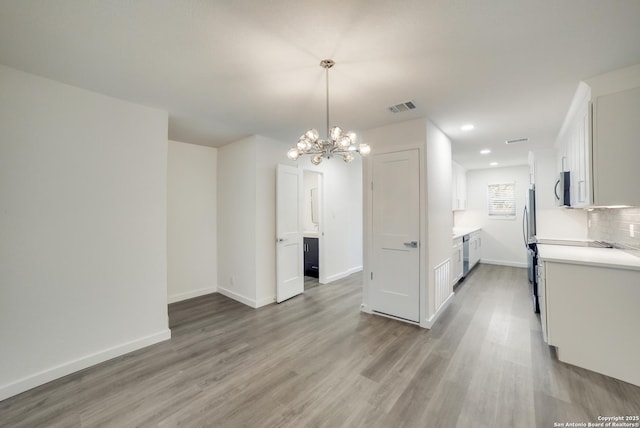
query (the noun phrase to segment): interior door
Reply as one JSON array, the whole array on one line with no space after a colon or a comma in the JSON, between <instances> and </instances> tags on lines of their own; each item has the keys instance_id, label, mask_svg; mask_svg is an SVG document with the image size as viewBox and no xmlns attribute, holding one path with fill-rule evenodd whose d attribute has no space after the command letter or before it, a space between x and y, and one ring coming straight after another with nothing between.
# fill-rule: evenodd
<instances>
[{"instance_id":1,"label":"interior door","mask_svg":"<svg viewBox=\"0 0 640 428\"><path fill-rule=\"evenodd\" d=\"M373 236L373 271L371 294L371 306L373 311L413 321L419 322L419 298L420 294L419 277L420 245L419 241L420 225L420 213L419 151L415 149L391 153L374 155L372 175L373 183L372 206Z\"/></svg>"},{"instance_id":2,"label":"interior door","mask_svg":"<svg viewBox=\"0 0 640 428\"><path fill-rule=\"evenodd\" d=\"M302 171L296 167L284 165L278 165L277 170L276 203L276 261L277 265L276 274L277 283L276 292L276 301L279 303L304 292L303 259L303 178Z\"/></svg>"}]
</instances>

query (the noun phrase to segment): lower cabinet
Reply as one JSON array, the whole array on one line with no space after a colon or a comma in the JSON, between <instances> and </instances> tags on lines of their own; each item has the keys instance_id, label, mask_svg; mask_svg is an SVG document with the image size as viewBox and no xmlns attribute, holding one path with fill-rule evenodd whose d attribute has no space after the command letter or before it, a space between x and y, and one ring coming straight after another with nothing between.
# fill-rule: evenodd
<instances>
[{"instance_id":1,"label":"lower cabinet","mask_svg":"<svg viewBox=\"0 0 640 428\"><path fill-rule=\"evenodd\" d=\"M319 278L319 238L312 238L304 237L304 275Z\"/></svg>"},{"instance_id":2,"label":"lower cabinet","mask_svg":"<svg viewBox=\"0 0 640 428\"><path fill-rule=\"evenodd\" d=\"M463 248L462 237L453 240L453 250L451 259L452 261L451 267L451 271L452 285L454 285L462 278L463 274Z\"/></svg>"},{"instance_id":3,"label":"lower cabinet","mask_svg":"<svg viewBox=\"0 0 640 428\"><path fill-rule=\"evenodd\" d=\"M481 240L480 231L477 231L470 234L469 245L469 271L479 262L481 254Z\"/></svg>"},{"instance_id":4,"label":"lower cabinet","mask_svg":"<svg viewBox=\"0 0 640 428\"><path fill-rule=\"evenodd\" d=\"M640 341L638 333L640 322L640 312L637 307L640 300L640 270L615 268L547 261L543 260L539 267L541 281L539 285L541 316L541 320L547 343L556 347L559 360L613 377L640 386L640 366L637 359L640 354Z\"/></svg>"}]
</instances>

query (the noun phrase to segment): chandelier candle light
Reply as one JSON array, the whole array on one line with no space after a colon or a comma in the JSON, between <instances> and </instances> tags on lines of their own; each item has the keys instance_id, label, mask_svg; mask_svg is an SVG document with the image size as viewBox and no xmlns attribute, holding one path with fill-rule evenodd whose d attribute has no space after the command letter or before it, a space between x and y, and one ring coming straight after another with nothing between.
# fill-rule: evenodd
<instances>
[{"instance_id":1,"label":"chandelier candle light","mask_svg":"<svg viewBox=\"0 0 640 428\"><path fill-rule=\"evenodd\" d=\"M334 61L330 59L321 60L320 66L326 70L326 119L327 139L320 139L317 129L311 129L304 133L299 139L295 147L288 150L287 155L289 159L296 160L301 156L305 154L312 155L311 160L312 164L317 165L321 163L324 157L328 159L334 155L341 154L345 163L353 161L355 151L362 156L369 154L371 149L367 144L361 143L359 145L357 136L353 131L345 132L339 127L335 126L329 129L329 69L335 65Z\"/></svg>"}]
</instances>

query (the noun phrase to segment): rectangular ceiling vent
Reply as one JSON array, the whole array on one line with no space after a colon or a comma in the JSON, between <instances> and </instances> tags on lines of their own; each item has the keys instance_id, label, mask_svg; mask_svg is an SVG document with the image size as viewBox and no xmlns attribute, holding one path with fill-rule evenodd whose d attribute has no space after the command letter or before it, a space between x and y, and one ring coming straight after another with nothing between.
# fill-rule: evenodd
<instances>
[{"instance_id":1,"label":"rectangular ceiling vent","mask_svg":"<svg viewBox=\"0 0 640 428\"><path fill-rule=\"evenodd\" d=\"M518 139L506 140L505 144L510 144L523 143L528 142L529 139L527 138L522 138Z\"/></svg>"},{"instance_id":2,"label":"rectangular ceiling vent","mask_svg":"<svg viewBox=\"0 0 640 428\"><path fill-rule=\"evenodd\" d=\"M404 112L406 111L415 109L416 107L413 101L408 101L403 103L388 107L388 108L391 112L396 113Z\"/></svg>"}]
</instances>

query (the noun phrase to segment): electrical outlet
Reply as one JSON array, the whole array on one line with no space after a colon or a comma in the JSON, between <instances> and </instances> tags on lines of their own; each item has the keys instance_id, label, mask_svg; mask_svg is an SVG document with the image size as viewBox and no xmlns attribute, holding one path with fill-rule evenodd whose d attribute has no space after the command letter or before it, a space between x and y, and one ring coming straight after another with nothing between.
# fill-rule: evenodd
<instances>
[{"instance_id":1,"label":"electrical outlet","mask_svg":"<svg viewBox=\"0 0 640 428\"><path fill-rule=\"evenodd\" d=\"M634 224L630 224L629 229L629 236L632 238L636 237L635 236L634 228Z\"/></svg>"},{"instance_id":2,"label":"electrical outlet","mask_svg":"<svg viewBox=\"0 0 640 428\"><path fill-rule=\"evenodd\" d=\"M229 281L231 286L233 286L235 283L235 278L232 274L232 276L230 276L230 280Z\"/></svg>"},{"instance_id":3,"label":"electrical outlet","mask_svg":"<svg viewBox=\"0 0 640 428\"><path fill-rule=\"evenodd\" d=\"M592 220L588 219L588 228L591 228L591 221Z\"/></svg>"}]
</instances>

